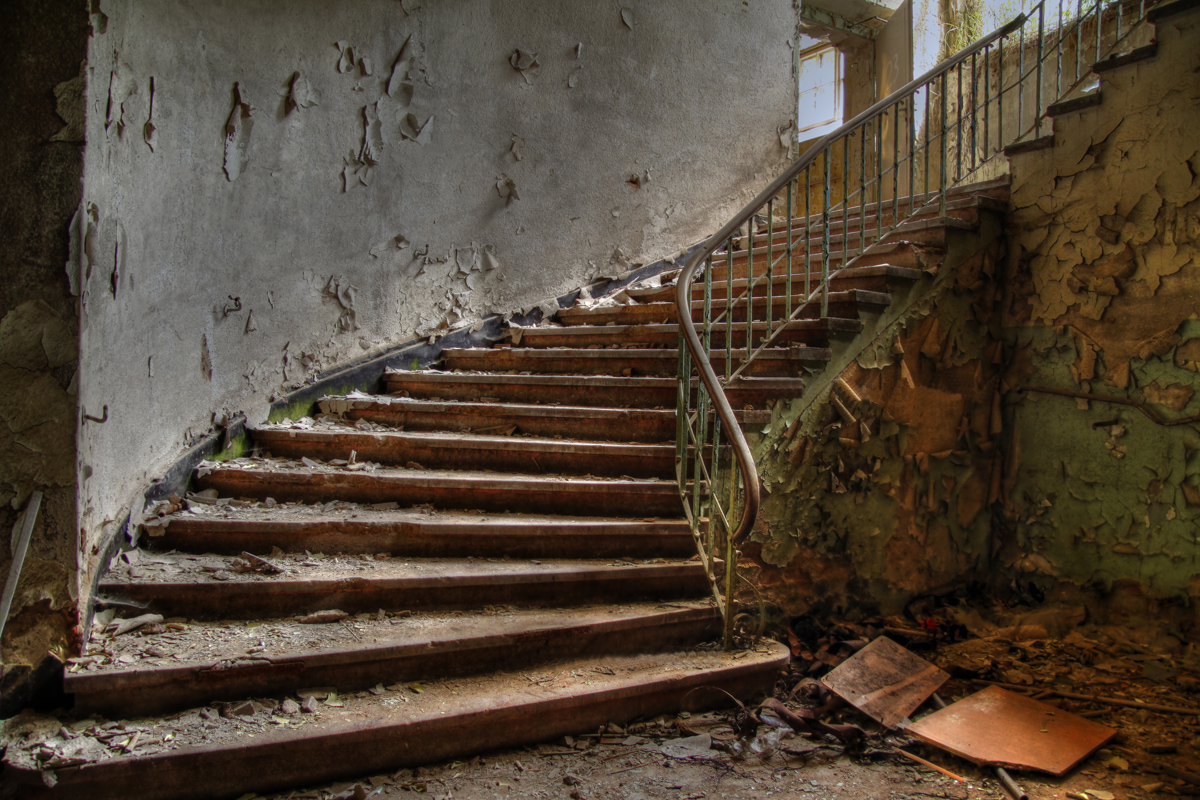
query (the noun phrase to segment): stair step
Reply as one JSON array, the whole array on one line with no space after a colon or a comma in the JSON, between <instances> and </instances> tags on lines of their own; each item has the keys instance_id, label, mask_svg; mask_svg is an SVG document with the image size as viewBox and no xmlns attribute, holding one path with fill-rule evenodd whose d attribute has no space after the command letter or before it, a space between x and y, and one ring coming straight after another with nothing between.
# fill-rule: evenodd
<instances>
[{"instance_id":1,"label":"stair step","mask_svg":"<svg viewBox=\"0 0 1200 800\"><path fill-rule=\"evenodd\" d=\"M335 686L340 694L437 676L442 679L499 670L511 670L569 657L594 657L658 652L691 646L720 636L720 615L710 600L663 605L650 603L572 608L503 610L471 616L425 612L401 618L363 614L342 624L307 625L286 621L266 621L250 626L225 623L188 622L185 640L162 635L118 637L110 646L110 657L132 658L135 666L110 665L65 675L64 690L74 695L77 713L130 717L164 713L225 699L289 695L308 686Z\"/></svg>"},{"instance_id":2,"label":"stair step","mask_svg":"<svg viewBox=\"0 0 1200 800\"><path fill-rule=\"evenodd\" d=\"M1003 148L1004 155L1009 157L1020 154L1050 148L1054 146L1054 134L1049 134L1041 137L1027 140L1008 145Z\"/></svg>"},{"instance_id":3,"label":"stair step","mask_svg":"<svg viewBox=\"0 0 1200 800\"><path fill-rule=\"evenodd\" d=\"M524 371L547 374L620 375L669 377L677 375L679 359L677 348L665 349L476 348L443 350L443 361L448 368L458 370ZM768 349L758 354L748 368L750 375L784 377L797 375L803 366L827 362L831 355L827 348L794 347L789 349ZM709 354L715 370L723 371L726 354L722 349ZM743 360L735 355L733 361L736 368Z\"/></svg>"},{"instance_id":4,"label":"stair step","mask_svg":"<svg viewBox=\"0 0 1200 800\"><path fill-rule=\"evenodd\" d=\"M521 404L446 402L384 396L372 397L334 397L321 401L322 412L329 413L331 408L344 408L346 418L405 428L406 430L488 432L515 427L515 433L539 436L569 436L582 439L602 439L619 434L622 440L653 443L674 442L676 429L674 409L624 409L588 406L556 406Z\"/></svg>"},{"instance_id":5,"label":"stair step","mask_svg":"<svg viewBox=\"0 0 1200 800\"><path fill-rule=\"evenodd\" d=\"M327 552L422 557L615 558L625 556L639 558L686 558L695 553L695 544L686 520L635 521L625 518L581 518L564 516L470 513L424 509L381 510L348 504L337 510L297 504L282 504L272 507L234 508L202 505L196 511L167 517L163 532L152 539L154 547L191 552L237 555L244 551L268 554L275 546L287 552Z\"/></svg>"},{"instance_id":6,"label":"stair step","mask_svg":"<svg viewBox=\"0 0 1200 800\"><path fill-rule=\"evenodd\" d=\"M1147 18L1150 22L1155 24L1177 14L1200 8L1200 0L1175 0L1174 2L1166 3L1161 3L1154 8L1147 12Z\"/></svg>"},{"instance_id":7,"label":"stair step","mask_svg":"<svg viewBox=\"0 0 1200 800\"><path fill-rule=\"evenodd\" d=\"M1103 99L1101 90L1097 89L1074 98L1069 99L1050 105L1046 112L1048 116L1053 117L1061 116L1090 107L1100 105Z\"/></svg>"},{"instance_id":8,"label":"stair step","mask_svg":"<svg viewBox=\"0 0 1200 800\"><path fill-rule=\"evenodd\" d=\"M678 390L676 378L617 377L556 375L507 375L454 373L424 371L420 372L386 372L383 385L391 392L404 392L411 396L449 400L476 400L487 398L497 402L523 399L528 401L532 395L545 402L598 404L613 407L654 408L675 408ZM799 398L803 391L803 380L799 378L746 378L726 388L726 394L735 409L764 405L768 400Z\"/></svg>"},{"instance_id":9,"label":"stair step","mask_svg":"<svg viewBox=\"0 0 1200 800\"><path fill-rule=\"evenodd\" d=\"M1098 74L1154 57L1157 52L1157 41L1143 46L1135 48L1127 52L1114 54L1095 63L1092 68L1093 72ZM1149 13L1153 14L1157 8Z\"/></svg>"},{"instance_id":10,"label":"stair step","mask_svg":"<svg viewBox=\"0 0 1200 800\"><path fill-rule=\"evenodd\" d=\"M636 718L718 706L728 701L719 689L743 699L770 689L790 658L785 646L770 641L751 651L660 654L558 662L540 670L545 680L532 680L527 672L501 673L425 684L422 693L398 694L341 698L342 707L321 706L317 714L305 715L305 724L264 725L271 715L259 712L256 719L216 717L207 729L194 714L188 720L153 718L145 720L145 743L135 755L112 756L86 765L57 769L54 797L88 800L153 800L234 797L250 792L264 793L470 756L503 746L513 747L591 731L608 722L621 724ZM37 745L9 745L6 779L32 791L46 791L36 757Z\"/></svg>"},{"instance_id":11,"label":"stair step","mask_svg":"<svg viewBox=\"0 0 1200 800\"><path fill-rule=\"evenodd\" d=\"M555 605L703 597L710 589L700 561L665 561L661 563L598 563L592 560L413 559L327 556L320 558L303 554L283 554L270 559L285 571L272 576L233 572L237 562L227 557L162 554L144 564L117 564L99 584L102 602L140 605L165 617L182 616L199 619L282 617L335 609L351 613L427 609L477 609L496 604Z\"/></svg>"},{"instance_id":12,"label":"stair step","mask_svg":"<svg viewBox=\"0 0 1200 800\"><path fill-rule=\"evenodd\" d=\"M400 466L415 462L424 467L438 469L483 469L528 474L557 473L669 478L674 475L675 444L635 444L448 432L361 431L349 425L326 424L318 428L298 429L291 426L274 426L253 429L253 440L273 455L291 458L307 457L320 460L347 459L354 453L358 460ZM613 438L622 435L618 427L608 431ZM485 349L481 353L499 352Z\"/></svg>"},{"instance_id":13,"label":"stair step","mask_svg":"<svg viewBox=\"0 0 1200 800\"><path fill-rule=\"evenodd\" d=\"M641 345L672 347L678 343L679 327L677 323L661 324L586 326L551 326L521 329L520 344L527 347L583 347L630 343ZM798 320L788 323L785 331L779 336L778 341L790 343L804 343L814 347L827 347L831 335L854 334L861 331L863 326L859 319L830 318ZM726 327L723 322L714 324L712 345L717 348L725 346ZM734 346L745 347L746 322L733 323ZM757 337L766 331L766 322L757 322L753 325ZM674 423L672 417L670 437L674 436Z\"/></svg>"},{"instance_id":14,"label":"stair step","mask_svg":"<svg viewBox=\"0 0 1200 800\"><path fill-rule=\"evenodd\" d=\"M610 322L621 324L664 324L677 320L676 306L673 302L561 309L555 318L561 323L569 325L604 325ZM829 296L830 317L856 318L860 307L885 307L891 303L890 294L858 289L840 291L830 291ZM820 313L820 302L814 302L801 312L804 318L816 318ZM734 321L745 321L746 310L744 306L734 307L732 315ZM700 321L703 311L703 302L693 301L693 320ZM774 304L776 309L774 316L777 320L786 306L785 298L777 297ZM756 314L765 314L765 304L756 303ZM793 300L793 310L797 306Z\"/></svg>"},{"instance_id":15,"label":"stair step","mask_svg":"<svg viewBox=\"0 0 1200 800\"><path fill-rule=\"evenodd\" d=\"M350 471L336 466L311 468L274 463L242 464L227 461L222 466L200 468L195 483L201 489L215 489L221 497L273 498L277 501L322 502L337 500L361 503L397 502L403 506L430 504L438 508L451 508L542 513L562 513L630 517L660 516L677 519L682 513L679 495L675 481L620 479L595 479L555 475L511 476L501 473L460 470L427 470L382 467L371 471Z\"/></svg>"},{"instance_id":16,"label":"stair step","mask_svg":"<svg viewBox=\"0 0 1200 800\"><path fill-rule=\"evenodd\" d=\"M852 268L874 266L891 266L922 270L938 263L944 247L903 241L878 243L871 246L868 252L830 250L829 271L840 268L847 257L853 262ZM728 273L727 259L724 254L714 255L712 272L714 285L725 281ZM746 251L736 251L734 255L733 279L746 278L749 265L746 258L737 255ZM813 277L819 276L822 269L820 255L814 252L807 266ZM767 260L756 256L753 267L755 277L766 274ZM802 256L793 260L794 277L799 276L802 281L805 268ZM777 264L775 272L780 272Z\"/></svg>"}]
</instances>

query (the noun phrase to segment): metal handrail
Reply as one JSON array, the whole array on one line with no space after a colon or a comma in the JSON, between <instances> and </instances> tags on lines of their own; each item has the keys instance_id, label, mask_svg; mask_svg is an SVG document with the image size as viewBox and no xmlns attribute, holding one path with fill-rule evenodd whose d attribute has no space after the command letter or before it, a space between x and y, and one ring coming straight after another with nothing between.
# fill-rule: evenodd
<instances>
[{"instance_id":1,"label":"metal handrail","mask_svg":"<svg viewBox=\"0 0 1200 800\"><path fill-rule=\"evenodd\" d=\"M858 196L858 256L866 249L866 216L868 189L876 198L875 242L885 235L883 220L886 204L891 205L887 234L920 212L934 210L945 216L947 190L974 174L1008 145L1030 134L1040 135L1045 116L1043 64L1054 58L1057 66L1050 104L1074 91L1087 79L1082 71L1083 29L1088 18L1095 21L1095 60L1100 60L1107 13L1116 26L1109 53L1121 44L1146 16L1147 0L1117 0L1106 8L1103 0L1093 0L1086 17L1082 0L1076 0L1078 12L1070 25L1064 25L1064 0L1058 0L1053 44L1047 49L1046 11L1050 0L1040 0L1033 7L880 100L813 144L690 257L678 276L675 297L680 331L678 416L676 460L680 492L725 624L725 645L731 644L736 547L754 527L761 501L758 472L724 388L737 382L753 362L804 310L819 299L822 318L828 317L830 281L857 258L850 255L851 196ZM804 291L793 308L794 229L793 197L804 189L803 244ZM811 211L812 168L823 160L821 211L820 276L813 276L811 236L814 217ZM734 528L720 501L720 463L726 453L737 463L737 474L729 485L729 511L735 504L741 479L741 512ZM725 310L712 316L713 257L723 245L726 249ZM712 367L708 353L715 322L725 322L725 386ZM733 272L734 239L746 228L746 289L734 297ZM829 271L830 211L841 208L843 256L840 268ZM732 369L735 308L745 312L746 351L739 367ZM787 243L776 258L775 202L787 190ZM766 211L766 271L755 275L755 221ZM774 269L787 259L785 312L774 317ZM830 161L837 142L842 142L841 202L832 203ZM693 319L693 283L704 265L703 339ZM1017 33L1016 76L1005 86L1005 38ZM1064 44L1075 34L1075 78L1063 89ZM757 289L766 284L765 333L755 348ZM884 185L884 127L890 111L892 123L891 184ZM1005 92L1016 91L1016 133L1005 139ZM940 131L931 136L930 96L940 81ZM914 116L918 92L924 95L924 142L918 146ZM856 136L860 171L852 194L850 152ZM950 78L956 78L955 124L949 124L948 94ZM1033 79L1032 121L1026 128L1025 82ZM937 190L930 192L930 159L940 155ZM924 191L917 193L917 152L924 154ZM724 575L718 575L717 536L724 537ZM907 179L906 217L901 221L902 177ZM969 70L969 109L964 106L964 66ZM1036 19L1036 38L1027 42L1024 25ZM949 138L955 134L953 175L949 174ZM877 174L867 181L868 147ZM979 61L983 66L983 105L979 104ZM994 137L990 117L993 101L998 111ZM906 113L907 140L900 136L901 114ZM1026 50L1037 47L1030 68L1026 68ZM1127 30L1123 31L1126 5L1131 6ZM991 87L993 65L997 70L995 94ZM727 447L721 445L721 427L726 433ZM719 522L721 531L713 532L711 522ZM688 481L689 462L695 477ZM693 385L693 368L700 380ZM707 452L712 465L703 464Z\"/></svg>"}]
</instances>

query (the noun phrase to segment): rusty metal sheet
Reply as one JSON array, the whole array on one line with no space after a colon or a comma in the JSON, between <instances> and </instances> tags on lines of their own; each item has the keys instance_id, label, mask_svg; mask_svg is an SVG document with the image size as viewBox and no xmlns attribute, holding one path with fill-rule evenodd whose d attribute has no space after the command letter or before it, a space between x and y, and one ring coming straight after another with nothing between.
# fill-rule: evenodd
<instances>
[{"instance_id":1,"label":"rusty metal sheet","mask_svg":"<svg viewBox=\"0 0 1200 800\"><path fill-rule=\"evenodd\" d=\"M822 683L835 694L887 727L895 728L907 721L908 716L944 684L949 678L948 674L886 637L881 636L842 663L822 679Z\"/></svg>"},{"instance_id":2,"label":"rusty metal sheet","mask_svg":"<svg viewBox=\"0 0 1200 800\"><path fill-rule=\"evenodd\" d=\"M958 755L977 764L1040 771L1060 778L1116 735L1116 730L1027 697L996 687L989 687L909 725L906 731L926 742Z\"/></svg>"}]
</instances>

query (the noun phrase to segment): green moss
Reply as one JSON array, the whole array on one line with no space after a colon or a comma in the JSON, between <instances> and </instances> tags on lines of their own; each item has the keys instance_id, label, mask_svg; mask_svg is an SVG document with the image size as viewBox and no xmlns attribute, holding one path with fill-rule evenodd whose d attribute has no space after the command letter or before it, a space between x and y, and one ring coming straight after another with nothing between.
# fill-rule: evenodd
<instances>
[{"instance_id":1,"label":"green moss","mask_svg":"<svg viewBox=\"0 0 1200 800\"><path fill-rule=\"evenodd\" d=\"M215 461L227 461L238 458L249 452L252 446L252 441L250 435L244 431L232 439L229 446L223 450L209 457L208 460Z\"/></svg>"}]
</instances>

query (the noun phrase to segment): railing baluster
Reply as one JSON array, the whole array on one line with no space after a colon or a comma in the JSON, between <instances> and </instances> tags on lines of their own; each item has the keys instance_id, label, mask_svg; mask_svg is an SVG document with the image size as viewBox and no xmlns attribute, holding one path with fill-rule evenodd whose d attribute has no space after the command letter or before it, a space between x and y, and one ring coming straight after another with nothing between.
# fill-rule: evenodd
<instances>
[{"instance_id":1,"label":"railing baluster","mask_svg":"<svg viewBox=\"0 0 1200 800\"><path fill-rule=\"evenodd\" d=\"M821 294L821 318L828 318L828 300L829 288L828 284L829 264L829 233L830 211L830 150L826 148L823 159L824 167L824 184L822 214L822 274L820 286Z\"/></svg>"},{"instance_id":2,"label":"railing baluster","mask_svg":"<svg viewBox=\"0 0 1200 800\"><path fill-rule=\"evenodd\" d=\"M859 186L859 202L860 212L859 229L860 238L859 252L865 251L865 219L867 202L866 197L866 148L865 129L860 129L859 134L860 167Z\"/></svg>"},{"instance_id":3,"label":"railing baluster","mask_svg":"<svg viewBox=\"0 0 1200 800\"><path fill-rule=\"evenodd\" d=\"M990 65L989 61L990 55L990 46L985 47L983 60L984 68L983 128L984 130L983 136L984 146L983 150L984 156L983 160L986 161L990 156Z\"/></svg>"},{"instance_id":4,"label":"railing baluster","mask_svg":"<svg viewBox=\"0 0 1200 800\"><path fill-rule=\"evenodd\" d=\"M1077 0L1076 35L1076 67L1075 78L1077 82L1082 77L1082 55L1083 15L1083 0Z\"/></svg>"},{"instance_id":5,"label":"railing baluster","mask_svg":"<svg viewBox=\"0 0 1200 800\"><path fill-rule=\"evenodd\" d=\"M947 138L948 130L947 123L948 119L947 72L942 72L941 77L941 96L940 100L941 110L940 157L939 198L939 216L945 216L945 193L947 178Z\"/></svg>"},{"instance_id":6,"label":"railing baluster","mask_svg":"<svg viewBox=\"0 0 1200 800\"><path fill-rule=\"evenodd\" d=\"M1040 136L1043 112L1042 105L1042 91L1044 43L1044 1L1038 5L1038 30L1036 76L1035 123L1035 138Z\"/></svg>"},{"instance_id":7,"label":"railing baluster","mask_svg":"<svg viewBox=\"0 0 1200 800\"><path fill-rule=\"evenodd\" d=\"M767 208L768 230L768 252L766 281L767 285L766 318L765 336L770 337L773 325L773 305L774 301L773 290L773 270L774 266L773 251L773 215L774 197L768 201Z\"/></svg>"},{"instance_id":8,"label":"railing baluster","mask_svg":"<svg viewBox=\"0 0 1200 800\"><path fill-rule=\"evenodd\" d=\"M753 289L754 278L753 259L753 245L754 217L752 213L746 223L747 227L747 251L748 255L747 262L747 284L746 299L747 303L746 314L747 335L746 340L746 360L750 359L753 352L753 321L754 315L753 310L754 306Z\"/></svg>"},{"instance_id":9,"label":"railing baluster","mask_svg":"<svg viewBox=\"0 0 1200 800\"><path fill-rule=\"evenodd\" d=\"M956 135L955 154L956 158L954 180L958 181L961 177L963 150L962 144L963 140L962 128L963 120L963 93L962 62L958 63L956 70L957 74L956 87L957 99L956 110Z\"/></svg>"},{"instance_id":10,"label":"railing baluster","mask_svg":"<svg viewBox=\"0 0 1200 800\"><path fill-rule=\"evenodd\" d=\"M924 99L924 144L922 150L924 155L923 162L924 176L923 185L924 201L928 203L929 191L929 170L930 150L929 146L931 121L930 114L930 103L929 103L931 87L927 84L923 89Z\"/></svg>"},{"instance_id":11,"label":"railing baluster","mask_svg":"<svg viewBox=\"0 0 1200 800\"><path fill-rule=\"evenodd\" d=\"M876 198L876 238L882 238L883 194L883 117L882 114L875 116L876 162L875 168Z\"/></svg>"},{"instance_id":12,"label":"railing baluster","mask_svg":"<svg viewBox=\"0 0 1200 800\"><path fill-rule=\"evenodd\" d=\"M793 253L793 228L794 224L793 215L793 186L798 186L798 182L789 180L787 187L787 252L786 281L785 320L784 325L791 318L792 308Z\"/></svg>"},{"instance_id":13,"label":"railing baluster","mask_svg":"<svg viewBox=\"0 0 1200 800\"><path fill-rule=\"evenodd\" d=\"M892 106L893 147L892 176L892 187L893 191L891 224L896 225L899 218L899 145L900 141L899 132L899 118L900 106L898 102Z\"/></svg>"},{"instance_id":14,"label":"railing baluster","mask_svg":"<svg viewBox=\"0 0 1200 800\"><path fill-rule=\"evenodd\" d=\"M1057 25L1055 37L1056 41L1056 94L1061 96L1062 90L1062 51L1063 29L1063 0L1058 0L1058 10Z\"/></svg>"},{"instance_id":15,"label":"railing baluster","mask_svg":"<svg viewBox=\"0 0 1200 800\"><path fill-rule=\"evenodd\" d=\"M908 207L910 215L917 210L915 199L915 116L914 110L916 97L915 92L909 96L906 108L906 118L909 135L908 140L908 196L909 200Z\"/></svg>"},{"instance_id":16,"label":"railing baluster","mask_svg":"<svg viewBox=\"0 0 1200 800\"><path fill-rule=\"evenodd\" d=\"M733 338L733 241L731 236L726 242L727 259L726 278L726 306L725 317L726 321L725 366L725 378L728 382L730 377L732 366Z\"/></svg>"},{"instance_id":17,"label":"railing baluster","mask_svg":"<svg viewBox=\"0 0 1200 800\"><path fill-rule=\"evenodd\" d=\"M805 218L804 237L805 259L805 298L811 297L811 211L810 207L811 189L811 164L805 168Z\"/></svg>"},{"instance_id":18,"label":"railing baluster","mask_svg":"<svg viewBox=\"0 0 1200 800\"><path fill-rule=\"evenodd\" d=\"M970 136L971 160L970 158L971 172L975 171L977 156L977 111L978 91L976 55L972 53L970 70L971 78L970 101L971 107Z\"/></svg>"},{"instance_id":19,"label":"railing baluster","mask_svg":"<svg viewBox=\"0 0 1200 800\"><path fill-rule=\"evenodd\" d=\"M1095 42L1095 52L1092 61L1094 63L1100 60L1101 45L1102 37L1102 18L1103 16L1101 4L1101 0L1096 0L1095 11L1095 25L1096 29ZM1121 0L1118 0L1119 7Z\"/></svg>"},{"instance_id":20,"label":"railing baluster","mask_svg":"<svg viewBox=\"0 0 1200 800\"><path fill-rule=\"evenodd\" d=\"M1018 52L1019 62L1016 82L1017 94L1017 135L1020 136L1024 125L1023 111L1024 101L1024 85L1025 75L1024 66L1025 58L1024 35L1025 27L1023 23L1019 30L1019 37Z\"/></svg>"}]
</instances>

